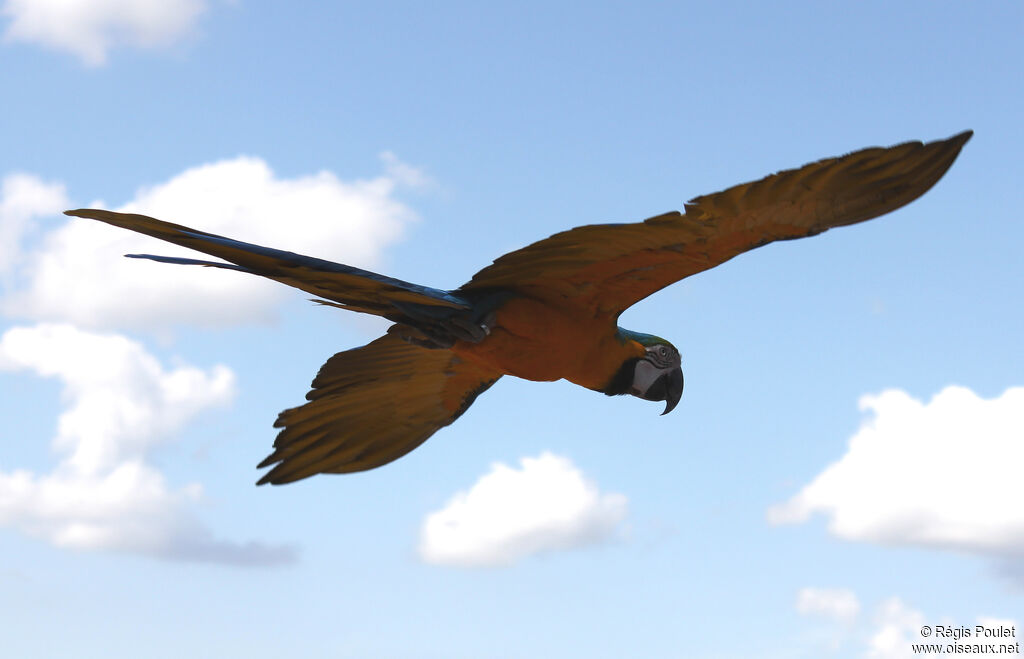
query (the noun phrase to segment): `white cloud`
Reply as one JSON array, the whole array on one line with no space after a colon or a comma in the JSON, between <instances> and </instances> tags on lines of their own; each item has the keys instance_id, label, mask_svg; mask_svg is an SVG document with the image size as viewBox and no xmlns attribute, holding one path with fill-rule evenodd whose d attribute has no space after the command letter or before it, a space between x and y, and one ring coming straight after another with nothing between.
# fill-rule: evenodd
<instances>
[{"instance_id":1,"label":"white cloud","mask_svg":"<svg viewBox=\"0 0 1024 659\"><path fill-rule=\"evenodd\" d=\"M162 328L175 323L222 326L272 317L276 303L295 293L280 284L251 275L217 269L163 264L122 258L125 253L150 253L205 258L199 253L90 220L70 218L44 237L37 248L26 255L19 275L24 285L9 295L0 308L10 315L38 320L68 322L91 328ZM401 174L351 182L341 181L329 171L290 179L277 177L263 160L248 156L190 168L164 183L140 190L134 199L116 210L142 213L237 239L365 267L371 266L384 247L398 239L415 214L392 197L395 187L414 175L406 164ZM386 165L394 171L397 160Z\"/></svg>"},{"instance_id":2,"label":"white cloud","mask_svg":"<svg viewBox=\"0 0 1024 659\"><path fill-rule=\"evenodd\" d=\"M208 371L185 365L167 370L139 344L122 336L88 333L63 324L12 328L0 337L0 372L30 371L39 376L57 378L62 382L65 407L59 418L53 448L62 457L52 472L40 475L24 470L0 471L0 525L10 526L58 546L83 550L107 550L139 553L169 559L254 564L284 562L292 557L291 550L252 543L240 544L216 540L190 511L203 494L200 484L189 484L177 490L170 489L161 473L146 462L147 454L203 411L229 403L235 392L234 374L224 366L216 366Z\"/></svg>"},{"instance_id":3,"label":"white cloud","mask_svg":"<svg viewBox=\"0 0 1024 659\"><path fill-rule=\"evenodd\" d=\"M955 628L967 627L973 634L959 638L959 644L986 643L999 639L974 636L975 626L946 618L928 618L920 611L911 607L898 597L890 597L876 606L869 620L859 622L860 604L855 594L847 589L829 590L803 588L797 597L797 610L804 615L819 615L846 623L846 633L832 637L826 648L827 654L834 654L851 644L861 647L858 656L868 659L913 659L921 654L914 652L914 645L947 645L953 640L935 631L940 626ZM1014 619L978 616L975 623L991 630L1001 628L1008 630L1018 625ZM813 656L822 656L823 652L817 650ZM953 649L945 649L945 653L954 654ZM928 627L927 634L922 631L924 626Z\"/></svg>"},{"instance_id":4,"label":"white cloud","mask_svg":"<svg viewBox=\"0 0 1024 659\"><path fill-rule=\"evenodd\" d=\"M73 53L88 65L95 66L105 63L108 52L112 47L123 45L138 47L159 47L166 46L182 38L190 32L198 18L206 9L206 0L6 0L0 11L10 22L4 34L5 40L36 43L52 49Z\"/></svg>"},{"instance_id":5,"label":"white cloud","mask_svg":"<svg viewBox=\"0 0 1024 659\"><path fill-rule=\"evenodd\" d=\"M383 151L379 156L385 168L386 175L396 183L413 188L426 188L434 185L434 181L421 170L403 162L392 151Z\"/></svg>"},{"instance_id":6,"label":"white cloud","mask_svg":"<svg viewBox=\"0 0 1024 659\"><path fill-rule=\"evenodd\" d=\"M32 175L15 173L7 176L0 183L0 275L6 274L15 264L20 255L19 248L22 237L32 228L33 220L38 217L56 214L69 206L63 185L56 183L47 183Z\"/></svg>"},{"instance_id":7,"label":"white cloud","mask_svg":"<svg viewBox=\"0 0 1024 659\"><path fill-rule=\"evenodd\" d=\"M928 643L930 639L921 637L920 631L926 620L922 613L909 607L897 596L885 601L879 606L875 616L876 629L867 640L867 651L864 656L871 659L913 659L915 655L912 648L913 643Z\"/></svg>"},{"instance_id":8,"label":"white cloud","mask_svg":"<svg viewBox=\"0 0 1024 659\"><path fill-rule=\"evenodd\" d=\"M806 587L798 591L796 608L799 613L806 615L814 615L842 622L850 622L856 618L860 610L860 604L855 594L847 589L823 589Z\"/></svg>"},{"instance_id":9,"label":"white cloud","mask_svg":"<svg viewBox=\"0 0 1024 659\"><path fill-rule=\"evenodd\" d=\"M975 652L993 642L998 646L1005 642L1016 643L1016 637L1003 638L979 636L976 631L978 625L990 630L1016 627L1016 621L1008 618L990 618L982 616L977 617L974 624L964 624L947 618L929 619L920 611L910 607L900 597L892 597L877 606L873 621L874 625L866 639L865 659L915 659L921 656L921 652L914 652L914 645L942 645L944 654L956 654L958 646L961 654ZM955 629L966 628L971 634L957 638L937 632L940 626ZM928 626L928 634L921 633L924 626Z\"/></svg>"},{"instance_id":10,"label":"white cloud","mask_svg":"<svg viewBox=\"0 0 1024 659\"><path fill-rule=\"evenodd\" d=\"M533 554L600 543L614 537L627 512L627 498L621 494L603 493L568 459L545 452L537 457L522 457L519 470L498 462L467 491L457 493L442 509L427 516L422 525L419 548L420 558L429 563L471 567L509 565Z\"/></svg>"},{"instance_id":11,"label":"white cloud","mask_svg":"<svg viewBox=\"0 0 1024 659\"><path fill-rule=\"evenodd\" d=\"M897 389L861 398L860 409L873 412L851 439L846 453L788 501L770 508L767 519L774 523L803 523L815 512L829 516L829 531L845 539L891 544L935 547L981 553L1019 561L1024 555L1024 484L1019 467L1024 463L1024 387L1010 388L994 399L983 399L965 387L950 386L925 403Z\"/></svg>"}]
</instances>

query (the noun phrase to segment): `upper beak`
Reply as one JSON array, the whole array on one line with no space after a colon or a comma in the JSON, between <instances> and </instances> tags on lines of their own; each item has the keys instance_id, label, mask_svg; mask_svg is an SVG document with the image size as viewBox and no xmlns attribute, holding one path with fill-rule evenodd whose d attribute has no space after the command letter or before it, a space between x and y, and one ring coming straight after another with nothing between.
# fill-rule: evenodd
<instances>
[{"instance_id":1,"label":"upper beak","mask_svg":"<svg viewBox=\"0 0 1024 659\"><path fill-rule=\"evenodd\" d=\"M672 411L678 403L682 395L684 384L682 369L678 367L661 377L665 391L666 409L661 413L664 415Z\"/></svg>"}]
</instances>

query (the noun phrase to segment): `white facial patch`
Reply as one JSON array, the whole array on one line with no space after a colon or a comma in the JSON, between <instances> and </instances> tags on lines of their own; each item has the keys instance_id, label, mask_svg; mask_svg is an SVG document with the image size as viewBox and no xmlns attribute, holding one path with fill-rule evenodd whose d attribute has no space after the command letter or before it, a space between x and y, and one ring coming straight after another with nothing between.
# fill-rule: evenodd
<instances>
[{"instance_id":1,"label":"white facial patch","mask_svg":"<svg viewBox=\"0 0 1024 659\"><path fill-rule=\"evenodd\" d=\"M638 396L643 397L654 382L663 375L663 371L648 361L641 359L636 365L634 372L633 384L630 393Z\"/></svg>"}]
</instances>

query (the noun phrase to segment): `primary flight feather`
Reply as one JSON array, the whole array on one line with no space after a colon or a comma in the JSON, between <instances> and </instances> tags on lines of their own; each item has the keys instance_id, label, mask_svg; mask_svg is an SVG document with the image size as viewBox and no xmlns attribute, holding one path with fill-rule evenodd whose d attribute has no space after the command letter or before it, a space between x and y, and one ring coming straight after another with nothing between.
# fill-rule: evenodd
<instances>
[{"instance_id":1,"label":"primary flight feather","mask_svg":"<svg viewBox=\"0 0 1024 659\"><path fill-rule=\"evenodd\" d=\"M394 322L387 334L364 346L335 354L320 369L303 406L282 411L274 425L281 428L271 453L258 467L273 467L257 482L283 484L321 473L347 473L375 468L403 456L461 415L479 395L505 374L539 382L563 379L608 395L628 394L666 403L665 414L675 408L683 391L680 352L666 339L617 327L618 317L625 309L666 286L770 242L806 237L880 216L920 197L943 176L973 132L967 131L945 140L867 149L810 164L689 201L682 212L667 213L633 224L582 225L502 256L453 292L420 286L342 264L250 244L144 216L92 209L69 210L66 214L97 220L190 248L224 260L215 261L148 255L127 255L168 263L210 266L265 276L318 296L324 304L384 317Z\"/></svg>"}]
</instances>

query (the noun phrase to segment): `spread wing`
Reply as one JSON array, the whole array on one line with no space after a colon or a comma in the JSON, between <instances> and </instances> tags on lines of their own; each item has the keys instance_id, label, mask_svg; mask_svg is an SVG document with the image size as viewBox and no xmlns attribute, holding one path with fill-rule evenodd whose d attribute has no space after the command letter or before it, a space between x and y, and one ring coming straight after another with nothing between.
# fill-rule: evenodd
<instances>
[{"instance_id":1,"label":"spread wing","mask_svg":"<svg viewBox=\"0 0 1024 659\"><path fill-rule=\"evenodd\" d=\"M493 288L508 288L532 296L603 313L615 315L662 288L684 278L716 266L745 251L776 241L812 236L831 228L868 220L908 204L931 188L951 165L973 132L967 131L948 139L929 143L910 142L887 148L870 148L782 172L714 194L697 197L685 205L685 213L671 212L639 223L592 225L574 228L505 255L476 274L460 291L468 292Z\"/></svg>"},{"instance_id":2,"label":"spread wing","mask_svg":"<svg viewBox=\"0 0 1024 659\"><path fill-rule=\"evenodd\" d=\"M452 423L502 375L464 361L448 350L433 350L410 344L393 335L386 335L362 347L338 353L325 363L314 380L305 405L282 412L275 423L281 430L274 443L274 452L259 464L259 469L276 464L258 483L284 484L320 473L344 473L368 470L395 460L416 448L440 428Z\"/></svg>"}]
</instances>

